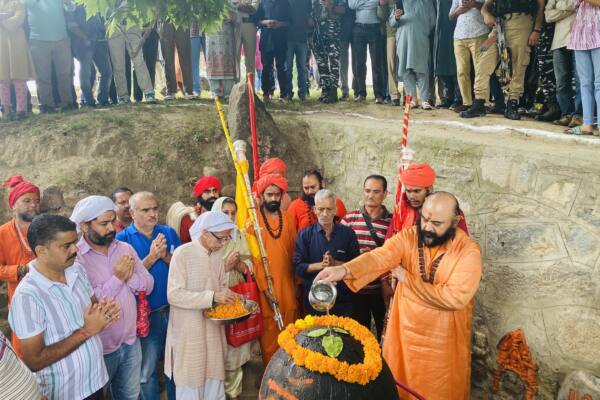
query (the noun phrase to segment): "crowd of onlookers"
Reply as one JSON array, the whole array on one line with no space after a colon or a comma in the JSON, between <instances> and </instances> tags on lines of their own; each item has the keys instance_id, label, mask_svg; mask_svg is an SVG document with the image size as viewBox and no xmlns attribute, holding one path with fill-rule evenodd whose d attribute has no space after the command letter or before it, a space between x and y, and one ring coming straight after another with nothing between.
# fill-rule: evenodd
<instances>
[{"instance_id":1,"label":"crowd of onlookers","mask_svg":"<svg viewBox=\"0 0 600 400\"><path fill-rule=\"evenodd\" d=\"M69 0L0 0L0 98L5 119L22 118L28 115L28 80L35 80L40 111L51 112L79 107L127 103L132 100L154 102L157 59L163 67L165 85L159 98L171 100L180 89L186 98L195 98L201 94L201 64L210 86L211 95L226 98L245 71L252 74L266 101L270 100L277 88L282 99L291 100L296 94L302 102L310 95L310 77L314 78L321 90L319 101L329 103L349 99L351 92L355 101L366 101L368 70L372 78L372 87L376 104L402 105L401 91L412 96L413 105L428 111L436 106L455 110L466 118L483 116L488 112L503 113L507 118L518 119L524 114L571 128L567 133L592 134L595 114L596 82L600 69L597 53L600 46L600 8L593 0L406 0L232 0L219 29L206 32L193 20L188 27L176 26L167 20L141 27L125 22L107 36L106 20L99 15L87 15L84 6L74 4ZM510 53L507 79L500 79L497 37L504 37ZM79 63L79 101L73 85L74 57Z\"/></svg>"}]
</instances>

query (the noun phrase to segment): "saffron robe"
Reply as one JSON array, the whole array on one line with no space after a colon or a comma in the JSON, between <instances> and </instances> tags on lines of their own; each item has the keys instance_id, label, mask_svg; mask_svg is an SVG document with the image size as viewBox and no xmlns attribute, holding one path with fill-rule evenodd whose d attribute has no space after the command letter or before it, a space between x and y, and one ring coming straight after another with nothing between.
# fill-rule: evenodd
<instances>
[{"instance_id":1,"label":"saffron robe","mask_svg":"<svg viewBox=\"0 0 600 400\"><path fill-rule=\"evenodd\" d=\"M18 265L26 265L36 257L29 249L28 243L22 243L17 232L17 227L14 219L0 226L0 280L7 282L8 296L8 304L10 305L12 298L19 282L18 275ZM21 359L20 343L13 331L12 338L12 343L16 353ZM22 241L27 241L26 236L27 232L21 232Z\"/></svg>"},{"instance_id":2,"label":"saffron robe","mask_svg":"<svg viewBox=\"0 0 600 400\"><path fill-rule=\"evenodd\" d=\"M383 246L369 252L346 264L354 278L345 282L354 291L358 291L383 273L402 265L406 271L404 282L399 283L395 293L383 347L383 356L397 381L407 385L429 400L468 400L470 391L472 314L475 294L479 286L482 270L481 254L478 244L460 229L456 230L455 237L443 245L433 249L424 248L425 269L428 278L434 258L443 257L436 272L433 284L424 282L419 271L418 238L416 227L403 230L386 241ZM400 396L408 397L406 393L399 389Z\"/></svg>"},{"instance_id":3,"label":"saffron robe","mask_svg":"<svg viewBox=\"0 0 600 400\"><path fill-rule=\"evenodd\" d=\"M259 223L269 263L269 268L273 281L274 290L285 326L296 321L298 308L295 285L295 272L293 264L293 258L295 246L296 232L293 222L286 212L282 210L283 222L283 231L278 239L273 239L266 228L262 213L258 212ZM261 260L254 260L254 267L257 284L261 292L259 301L263 319L263 334L260 340L264 365L266 366L278 348L277 340L280 330L273 318L274 314L267 297L262 293L267 290L267 279ZM266 214L270 228L275 229L279 228L279 219L277 215Z\"/></svg>"}]
</instances>

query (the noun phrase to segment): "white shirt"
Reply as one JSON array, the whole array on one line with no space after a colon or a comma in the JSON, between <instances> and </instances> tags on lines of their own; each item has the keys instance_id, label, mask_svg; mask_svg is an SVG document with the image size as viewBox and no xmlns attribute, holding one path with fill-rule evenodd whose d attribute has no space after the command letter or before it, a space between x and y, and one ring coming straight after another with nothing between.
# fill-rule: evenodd
<instances>
[{"instance_id":1,"label":"white shirt","mask_svg":"<svg viewBox=\"0 0 600 400\"><path fill-rule=\"evenodd\" d=\"M475 38L489 33L491 31L484 22L483 16L480 10L476 8L473 8L465 13L458 16L454 33L454 38L455 40ZM453 0L450 12L451 15L461 4L463 0ZM483 3L483 1L477 0L478 3Z\"/></svg>"}]
</instances>

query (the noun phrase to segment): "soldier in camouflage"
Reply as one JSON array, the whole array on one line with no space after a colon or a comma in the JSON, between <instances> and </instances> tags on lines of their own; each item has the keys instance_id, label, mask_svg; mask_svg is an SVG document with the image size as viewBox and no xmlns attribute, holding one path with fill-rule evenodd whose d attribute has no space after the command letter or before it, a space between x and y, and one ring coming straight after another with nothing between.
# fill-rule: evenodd
<instances>
[{"instance_id":1,"label":"soldier in camouflage","mask_svg":"<svg viewBox=\"0 0 600 400\"><path fill-rule=\"evenodd\" d=\"M333 103L338 101L337 93L340 67L340 58L341 16L346 10L345 4L343 0L313 0L313 6L314 34L313 38L314 50L320 76L321 90L321 94L319 101L326 103Z\"/></svg>"}]
</instances>

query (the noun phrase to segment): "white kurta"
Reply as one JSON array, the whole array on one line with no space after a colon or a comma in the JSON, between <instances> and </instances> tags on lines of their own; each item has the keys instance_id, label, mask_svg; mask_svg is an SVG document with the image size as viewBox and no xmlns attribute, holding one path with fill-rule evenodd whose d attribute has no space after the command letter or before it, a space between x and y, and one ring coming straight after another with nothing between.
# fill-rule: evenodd
<instances>
[{"instance_id":1,"label":"white kurta","mask_svg":"<svg viewBox=\"0 0 600 400\"><path fill-rule=\"evenodd\" d=\"M225 381L225 362L227 351L227 343L223 326L203 317L202 310L212 307L214 292L227 286L227 275L224 270L222 251L210 253L196 240L179 247L174 253L171 261L168 281L167 296L171 307L165 349L165 374L174 379L176 385L197 388L204 387L206 379Z\"/></svg>"}]
</instances>

